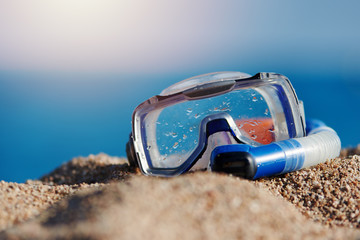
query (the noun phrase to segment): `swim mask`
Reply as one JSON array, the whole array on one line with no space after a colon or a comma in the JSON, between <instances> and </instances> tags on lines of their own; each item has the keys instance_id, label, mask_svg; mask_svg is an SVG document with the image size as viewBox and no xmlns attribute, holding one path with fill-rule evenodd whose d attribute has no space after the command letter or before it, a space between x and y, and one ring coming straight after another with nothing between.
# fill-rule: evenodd
<instances>
[{"instance_id":1,"label":"swim mask","mask_svg":"<svg viewBox=\"0 0 360 240\"><path fill-rule=\"evenodd\" d=\"M130 164L140 168L142 174L156 176L176 176L189 171L202 170L209 170L227 172L251 179L294 171L338 156L340 149L340 140L335 132L318 121L305 122L303 103L299 101L289 79L280 74L270 73L259 73L253 76L239 72L216 72L193 77L177 83L167 88L160 93L137 106L133 113L132 120L132 132L126 147L127 154Z\"/></svg>"}]
</instances>

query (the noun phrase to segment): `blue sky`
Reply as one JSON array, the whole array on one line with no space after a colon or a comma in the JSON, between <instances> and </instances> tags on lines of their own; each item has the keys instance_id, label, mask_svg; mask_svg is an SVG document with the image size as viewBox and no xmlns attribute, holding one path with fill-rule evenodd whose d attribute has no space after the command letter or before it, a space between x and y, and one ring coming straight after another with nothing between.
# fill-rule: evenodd
<instances>
[{"instance_id":1,"label":"blue sky","mask_svg":"<svg viewBox=\"0 0 360 240\"><path fill-rule=\"evenodd\" d=\"M358 68L359 64L353 62L360 57L360 32L358 26L360 19L358 12L360 5L359 1L204 1L158 1L133 0L113 1L78 0L52 1L41 0L27 1L12 0L0 2L0 63L0 70L77 71L99 71L124 73L139 72L153 73L195 71L211 69L235 69L257 71L274 71L281 70L314 72L333 71L339 73Z\"/></svg>"}]
</instances>

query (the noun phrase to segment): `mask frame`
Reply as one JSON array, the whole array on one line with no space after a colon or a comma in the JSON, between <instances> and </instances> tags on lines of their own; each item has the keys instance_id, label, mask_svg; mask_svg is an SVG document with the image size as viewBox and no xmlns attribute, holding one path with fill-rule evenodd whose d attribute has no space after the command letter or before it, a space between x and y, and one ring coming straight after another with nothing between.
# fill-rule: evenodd
<instances>
[{"instance_id":1,"label":"mask frame","mask_svg":"<svg viewBox=\"0 0 360 240\"><path fill-rule=\"evenodd\" d=\"M132 166L138 166L144 175L161 176L176 176L190 170L201 157L207 147L207 140L210 135L217 132L229 132L238 143L247 144L254 146L259 146L259 144L245 137L241 134L232 117L225 113L221 113L207 116L201 121L199 135L199 139L197 147L185 161L180 166L173 168L161 168L152 166L151 157L146 149L143 137L145 135L142 123L146 115L150 112L163 107L169 106L181 101L190 101L200 99L209 98L230 92L238 88L250 87L266 85L271 85L276 88L277 96L283 106L285 119L281 120L286 122L286 126L289 134L289 138L297 138L305 136L305 119L302 102L298 100L295 92L289 80L284 76L280 74L270 73L259 73L251 77L243 73L233 74L227 78L213 79L211 77L220 73L212 73L195 77L181 82L185 87L178 83L168 88L170 91L163 90L162 95L157 95L142 103L134 110L132 119L133 127L127 147L127 152L128 158ZM196 82L197 77L201 79L202 76L209 77L209 81L205 82ZM271 102L272 96L267 96L267 101ZM266 96L266 91L262 94Z\"/></svg>"}]
</instances>

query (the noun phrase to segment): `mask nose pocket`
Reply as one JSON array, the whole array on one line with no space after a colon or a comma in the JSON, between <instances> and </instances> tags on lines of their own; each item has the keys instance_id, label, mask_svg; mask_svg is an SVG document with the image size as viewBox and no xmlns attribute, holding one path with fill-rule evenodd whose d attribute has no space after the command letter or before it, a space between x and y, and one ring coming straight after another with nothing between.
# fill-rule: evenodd
<instances>
[{"instance_id":1,"label":"mask nose pocket","mask_svg":"<svg viewBox=\"0 0 360 240\"><path fill-rule=\"evenodd\" d=\"M227 132L224 131L220 132L216 132L209 136L207 140L207 145L206 149L201 157L197 162L191 169L191 171L196 170L205 170L209 169L210 157L213 150L218 146L233 144L238 144L238 143L231 133L226 131Z\"/></svg>"}]
</instances>

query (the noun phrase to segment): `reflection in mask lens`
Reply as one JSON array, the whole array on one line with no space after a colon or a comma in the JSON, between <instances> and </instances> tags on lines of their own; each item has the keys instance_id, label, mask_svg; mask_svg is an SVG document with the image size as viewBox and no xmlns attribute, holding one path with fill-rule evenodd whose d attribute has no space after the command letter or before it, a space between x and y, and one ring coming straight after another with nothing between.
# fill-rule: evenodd
<instances>
[{"instance_id":1,"label":"reflection in mask lens","mask_svg":"<svg viewBox=\"0 0 360 240\"><path fill-rule=\"evenodd\" d=\"M152 162L153 167L162 168L172 168L177 167L183 163L191 154L196 149L199 138L199 130L201 121L207 116L221 112L226 112L232 117L243 135L262 144L267 144L274 141L274 128L271 114L269 110L268 105L262 95L254 89L240 89L221 95L209 98L187 101L172 105L158 111L156 113L152 112L147 115L144 122L156 119L155 127L145 129L147 143L146 143ZM157 118L154 114L158 114Z\"/></svg>"}]
</instances>

